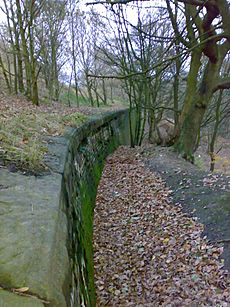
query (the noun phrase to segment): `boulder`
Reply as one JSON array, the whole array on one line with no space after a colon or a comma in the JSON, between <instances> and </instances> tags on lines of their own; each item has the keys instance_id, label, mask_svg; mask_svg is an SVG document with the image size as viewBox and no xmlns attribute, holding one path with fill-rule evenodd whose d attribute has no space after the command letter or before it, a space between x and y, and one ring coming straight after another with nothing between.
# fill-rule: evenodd
<instances>
[{"instance_id":1,"label":"boulder","mask_svg":"<svg viewBox=\"0 0 230 307\"><path fill-rule=\"evenodd\" d=\"M155 136L156 134L155 141L158 145L166 146L169 145L172 141L174 137L174 122L172 119L166 118L167 119L163 119L157 124L156 129L156 131Z\"/></svg>"}]
</instances>

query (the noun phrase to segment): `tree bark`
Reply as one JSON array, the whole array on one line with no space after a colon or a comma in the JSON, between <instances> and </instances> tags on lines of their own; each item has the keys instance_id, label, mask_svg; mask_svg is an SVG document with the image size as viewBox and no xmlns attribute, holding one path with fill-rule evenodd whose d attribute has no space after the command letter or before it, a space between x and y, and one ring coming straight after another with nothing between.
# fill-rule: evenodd
<instances>
[{"instance_id":1,"label":"tree bark","mask_svg":"<svg viewBox=\"0 0 230 307\"><path fill-rule=\"evenodd\" d=\"M191 56L191 60L189 74L188 72L186 91L184 102L181 114L179 121L179 125L182 126L184 121L188 114L192 106L194 98L194 94L196 93L197 87L198 78L198 74L201 64L201 58L202 54L201 51L194 51Z\"/></svg>"},{"instance_id":2,"label":"tree bark","mask_svg":"<svg viewBox=\"0 0 230 307\"><path fill-rule=\"evenodd\" d=\"M203 78L199 89L195 93L191 91L192 98L188 99L189 104L183 114L184 116L182 124L179 138L175 145L175 147L180 153L184 158L192 162L194 161L193 155L197 147L197 143L201 125L204 116L207 108L211 100L219 72L220 66L220 62L212 63L209 61L204 72Z\"/></svg>"}]
</instances>

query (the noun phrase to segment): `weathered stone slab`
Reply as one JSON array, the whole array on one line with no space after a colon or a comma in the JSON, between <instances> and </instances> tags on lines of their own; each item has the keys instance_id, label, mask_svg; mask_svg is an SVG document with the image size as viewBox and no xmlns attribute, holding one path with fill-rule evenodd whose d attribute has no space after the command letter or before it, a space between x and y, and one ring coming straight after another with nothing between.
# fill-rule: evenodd
<instances>
[{"instance_id":1,"label":"weathered stone slab","mask_svg":"<svg viewBox=\"0 0 230 307\"><path fill-rule=\"evenodd\" d=\"M59 302L65 302L65 299L60 291L67 274L66 267L68 263L68 253L64 243L67 238L67 224L65 216L59 207L59 203L61 188L61 175L57 174L42 177L26 176L19 173L11 173L4 169L0 169L0 232L1 236L0 245L0 282L1 286L17 288L24 287L29 287L30 293L39 293L39 296L45 299L52 297L56 297ZM58 229L62 223L63 229Z\"/></svg>"},{"instance_id":2,"label":"weathered stone slab","mask_svg":"<svg viewBox=\"0 0 230 307\"><path fill-rule=\"evenodd\" d=\"M44 307L44 305L39 299L31 297L20 296L20 295L9 292L4 290L0 290L0 306L3 307Z\"/></svg>"}]
</instances>

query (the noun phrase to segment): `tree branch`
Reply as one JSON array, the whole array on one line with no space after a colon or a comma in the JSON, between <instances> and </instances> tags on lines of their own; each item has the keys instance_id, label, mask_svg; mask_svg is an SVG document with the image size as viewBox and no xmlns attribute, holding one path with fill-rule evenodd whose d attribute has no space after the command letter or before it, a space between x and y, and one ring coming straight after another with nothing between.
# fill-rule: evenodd
<instances>
[{"instance_id":1,"label":"tree branch","mask_svg":"<svg viewBox=\"0 0 230 307\"><path fill-rule=\"evenodd\" d=\"M172 62L178 58L182 56L187 54L198 47L201 46L207 42L214 39L218 39L220 35L216 35L212 37L209 37L201 42L184 51L173 56L169 57L162 61L157 63L144 71L139 72L135 72L125 75L116 75L118 76L112 75L102 75L88 74L88 77L106 79L114 79L123 80L132 77L146 74L152 71L158 67L162 65L164 65L168 66Z\"/></svg>"},{"instance_id":2,"label":"tree branch","mask_svg":"<svg viewBox=\"0 0 230 307\"><path fill-rule=\"evenodd\" d=\"M90 2L86 3L86 5L104 4L108 4L112 5L119 4L127 4L131 2L134 2L134 0L104 0L100 1ZM140 2L149 1L151 0L138 0Z\"/></svg>"},{"instance_id":3,"label":"tree branch","mask_svg":"<svg viewBox=\"0 0 230 307\"><path fill-rule=\"evenodd\" d=\"M177 14L174 14L170 5L170 1L168 0L166 0L167 7L172 26L173 27L177 42L178 41L179 43L179 41L184 45L187 47L189 47L189 46L188 42L184 39L182 35L179 31L178 25L177 22Z\"/></svg>"},{"instance_id":4,"label":"tree branch","mask_svg":"<svg viewBox=\"0 0 230 307\"><path fill-rule=\"evenodd\" d=\"M147 106L142 106L143 109L151 110L155 111L156 110L162 110L160 109L165 110L169 110L175 112L179 114L181 113L181 110L177 110L174 108L166 107L162 106L156 107L158 106L154 107L149 106L145 107Z\"/></svg>"},{"instance_id":5,"label":"tree branch","mask_svg":"<svg viewBox=\"0 0 230 307\"><path fill-rule=\"evenodd\" d=\"M86 5L104 4L112 4L110 5L119 4L127 4L131 2L138 1L138 2L151 1L149 0L100 0L102 1L98 0L100 1L90 2L86 3ZM201 0L179 0L177 1L182 2L188 4L199 6L204 6L205 2L204 2Z\"/></svg>"},{"instance_id":6,"label":"tree branch","mask_svg":"<svg viewBox=\"0 0 230 307\"><path fill-rule=\"evenodd\" d=\"M225 32L230 34L230 15L229 2L228 4L227 0L219 0L220 4L219 5L220 15L222 16L223 28ZM230 38L228 40L230 43Z\"/></svg>"},{"instance_id":7,"label":"tree branch","mask_svg":"<svg viewBox=\"0 0 230 307\"><path fill-rule=\"evenodd\" d=\"M220 80L219 81L216 87L214 88L213 92L216 92L217 90L224 89L229 89L230 87L230 77L226 77L228 78L224 78Z\"/></svg>"},{"instance_id":8,"label":"tree branch","mask_svg":"<svg viewBox=\"0 0 230 307\"><path fill-rule=\"evenodd\" d=\"M197 0L178 0L178 2L182 2L188 4L199 6L204 6L205 2L200 0L201 1Z\"/></svg>"}]
</instances>

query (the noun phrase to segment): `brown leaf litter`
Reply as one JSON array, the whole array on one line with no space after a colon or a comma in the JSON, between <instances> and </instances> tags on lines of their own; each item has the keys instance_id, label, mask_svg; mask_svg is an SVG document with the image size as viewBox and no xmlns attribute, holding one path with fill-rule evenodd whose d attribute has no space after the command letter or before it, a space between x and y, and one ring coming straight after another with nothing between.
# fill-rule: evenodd
<instances>
[{"instance_id":1,"label":"brown leaf litter","mask_svg":"<svg viewBox=\"0 0 230 307\"><path fill-rule=\"evenodd\" d=\"M97 197L94 222L94 256L95 278L97 297L97 306L230 306L230 286L226 271L222 269L223 263L218 259L224 248L210 245L206 239L202 237L203 226L197 223L196 219L187 217L182 211L180 206L176 206L170 202L170 192L160 178L145 168L139 149L131 149L127 147L120 147L113 155L108 158L100 184Z\"/></svg>"}]
</instances>

